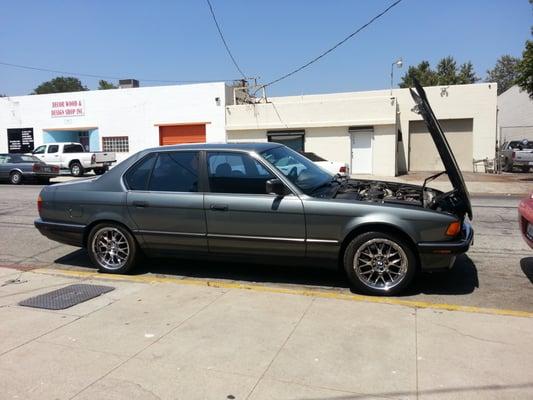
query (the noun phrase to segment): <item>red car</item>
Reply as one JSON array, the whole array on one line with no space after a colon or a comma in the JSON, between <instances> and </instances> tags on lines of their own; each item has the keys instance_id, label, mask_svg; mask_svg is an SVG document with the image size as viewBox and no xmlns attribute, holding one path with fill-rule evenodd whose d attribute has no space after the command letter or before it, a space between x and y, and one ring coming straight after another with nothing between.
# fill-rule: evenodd
<instances>
[{"instance_id":1,"label":"red car","mask_svg":"<svg viewBox=\"0 0 533 400\"><path fill-rule=\"evenodd\" d=\"M525 241L533 249L533 191L528 197L522 200L518 207L520 229Z\"/></svg>"}]
</instances>

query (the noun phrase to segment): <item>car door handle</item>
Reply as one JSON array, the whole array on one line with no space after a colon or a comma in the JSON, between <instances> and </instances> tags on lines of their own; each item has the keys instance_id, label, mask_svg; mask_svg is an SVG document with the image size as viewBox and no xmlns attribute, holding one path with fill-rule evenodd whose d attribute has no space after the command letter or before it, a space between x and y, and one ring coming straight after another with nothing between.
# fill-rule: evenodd
<instances>
[{"instance_id":1,"label":"car door handle","mask_svg":"<svg viewBox=\"0 0 533 400\"><path fill-rule=\"evenodd\" d=\"M144 201L134 201L133 200L132 205L136 207L143 208L148 206L148 202Z\"/></svg>"},{"instance_id":2,"label":"car door handle","mask_svg":"<svg viewBox=\"0 0 533 400\"><path fill-rule=\"evenodd\" d=\"M224 204L211 204L210 207L211 210L216 211L228 211L228 205Z\"/></svg>"}]
</instances>

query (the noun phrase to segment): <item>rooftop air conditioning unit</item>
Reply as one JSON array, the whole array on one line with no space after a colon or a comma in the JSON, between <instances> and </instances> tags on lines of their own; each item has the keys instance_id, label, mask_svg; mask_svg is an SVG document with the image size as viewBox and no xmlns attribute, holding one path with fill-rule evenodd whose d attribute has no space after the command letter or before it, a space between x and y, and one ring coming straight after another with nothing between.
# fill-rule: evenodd
<instances>
[{"instance_id":1,"label":"rooftop air conditioning unit","mask_svg":"<svg viewBox=\"0 0 533 400\"><path fill-rule=\"evenodd\" d=\"M135 79L122 79L120 80L119 81L119 88L135 88L139 87L139 81Z\"/></svg>"}]
</instances>

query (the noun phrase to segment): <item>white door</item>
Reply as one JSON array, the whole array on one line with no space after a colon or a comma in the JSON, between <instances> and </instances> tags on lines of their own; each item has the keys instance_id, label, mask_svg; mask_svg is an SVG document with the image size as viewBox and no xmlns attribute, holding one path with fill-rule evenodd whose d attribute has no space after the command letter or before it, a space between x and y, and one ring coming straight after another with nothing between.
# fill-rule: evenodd
<instances>
[{"instance_id":1,"label":"white door","mask_svg":"<svg viewBox=\"0 0 533 400\"><path fill-rule=\"evenodd\" d=\"M352 166L351 171L355 174L372 174L372 140L373 132L369 130L364 131L352 132Z\"/></svg>"}]
</instances>

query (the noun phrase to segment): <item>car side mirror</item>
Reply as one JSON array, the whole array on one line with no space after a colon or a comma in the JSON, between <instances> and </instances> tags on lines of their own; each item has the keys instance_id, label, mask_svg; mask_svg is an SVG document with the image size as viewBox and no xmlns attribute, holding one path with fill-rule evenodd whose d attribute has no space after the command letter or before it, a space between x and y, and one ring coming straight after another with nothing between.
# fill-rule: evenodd
<instances>
[{"instance_id":1,"label":"car side mirror","mask_svg":"<svg viewBox=\"0 0 533 400\"><path fill-rule=\"evenodd\" d=\"M287 194L287 191L284 184L280 179L276 178L272 179L270 179L266 181L266 192L269 194L275 194L282 197Z\"/></svg>"}]
</instances>

